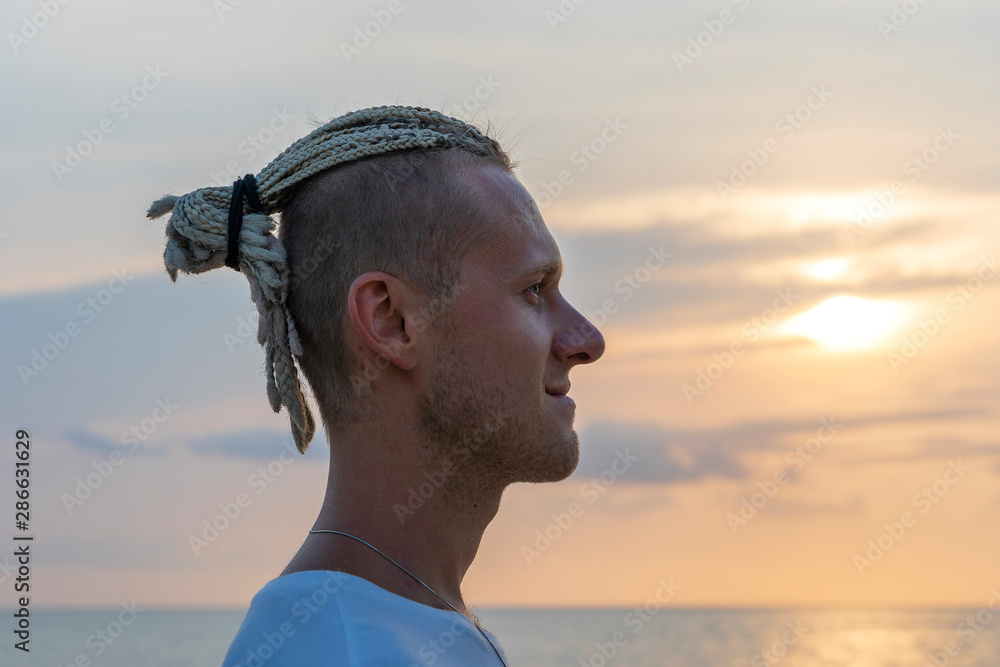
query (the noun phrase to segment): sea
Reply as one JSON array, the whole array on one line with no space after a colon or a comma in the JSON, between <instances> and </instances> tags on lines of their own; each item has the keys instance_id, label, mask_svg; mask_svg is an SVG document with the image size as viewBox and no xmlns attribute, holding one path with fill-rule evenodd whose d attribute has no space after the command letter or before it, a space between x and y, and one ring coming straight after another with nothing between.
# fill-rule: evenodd
<instances>
[{"instance_id":1,"label":"sea","mask_svg":"<svg viewBox=\"0 0 1000 667\"><path fill-rule=\"evenodd\" d=\"M607 667L615 665L642 667L829 667L1000 667L1000 617L990 609L901 611L798 610L622 609L484 609L476 610L485 627L498 636L511 664L534 667ZM241 609L142 610L126 628L115 625L122 609L32 610L29 654L15 649L11 615L3 613L11 629L1 632L0 664L5 667L218 667L245 614Z\"/></svg>"}]
</instances>

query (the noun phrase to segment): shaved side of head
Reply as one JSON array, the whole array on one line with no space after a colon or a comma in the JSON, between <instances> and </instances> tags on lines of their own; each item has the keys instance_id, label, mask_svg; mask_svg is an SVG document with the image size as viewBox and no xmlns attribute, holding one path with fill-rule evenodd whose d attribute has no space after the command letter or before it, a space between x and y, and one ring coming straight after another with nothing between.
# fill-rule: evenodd
<instances>
[{"instance_id":1,"label":"shaved side of head","mask_svg":"<svg viewBox=\"0 0 1000 667\"><path fill-rule=\"evenodd\" d=\"M297 326L303 350L300 365L319 403L322 420L328 433L336 432L339 425L364 419L370 403L372 379L347 347L345 333L350 322L346 299L354 278L368 271L383 271L412 282L423 291L430 305L422 324L436 327L447 319L448 302L461 287L461 264L470 251L490 243L495 233L484 221L490 202L484 201L478 189L467 187L465 175L474 166L492 165L511 172L509 157L498 148L494 156L484 157L459 149L402 151L344 164L316 175L295 189L282 215L279 237L286 249L290 276L288 308Z\"/></svg>"}]
</instances>

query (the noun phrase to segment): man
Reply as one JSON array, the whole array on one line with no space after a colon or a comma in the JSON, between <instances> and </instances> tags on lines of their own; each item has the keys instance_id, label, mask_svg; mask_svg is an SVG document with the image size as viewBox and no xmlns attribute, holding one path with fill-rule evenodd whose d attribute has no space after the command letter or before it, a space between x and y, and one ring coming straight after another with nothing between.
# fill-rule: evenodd
<instances>
[{"instance_id":1,"label":"man","mask_svg":"<svg viewBox=\"0 0 1000 667\"><path fill-rule=\"evenodd\" d=\"M265 269L228 256L248 277L262 313L262 338L279 368L282 328L295 337L288 343L317 397L331 451L327 492L314 527L284 571L256 595L223 665L505 665L497 639L482 630L462 599L461 584L508 484L562 480L574 472L579 456L568 374L572 366L597 360L605 350L602 335L560 295L561 256L531 197L512 174L510 161L497 143L463 123L423 109L384 107L330 121L326 138L301 139L260 174L260 202L250 202L255 235L268 235L267 210L282 209L281 242L287 261L286 291L266 289ZM274 373L274 392L286 398L299 444L309 432L308 407L296 417L297 388ZM220 240L205 253L190 250L177 268L194 272L220 265ZM172 199L174 231L184 229L205 210ZM313 161L346 149L363 155L322 170L300 160ZM243 210L242 183L233 187L230 210ZM248 238L228 217L230 238ZM274 185L290 177L295 189ZM249 248L274 247L258 240Z\"/></svg>"}]
</instances>

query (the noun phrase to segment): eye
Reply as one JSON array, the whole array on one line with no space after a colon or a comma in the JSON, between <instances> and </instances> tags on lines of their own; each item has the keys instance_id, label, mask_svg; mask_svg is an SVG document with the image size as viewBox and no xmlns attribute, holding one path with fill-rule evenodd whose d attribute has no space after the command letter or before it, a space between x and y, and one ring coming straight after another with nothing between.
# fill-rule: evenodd
<instances>
[{"instance_id":1,"label":"eye","mask_svg":"<svg viewBox=\"0 0 1000 667\"><path fill-rule=\"evenodd\" d=\"M537 282L526 289L527 292L537 297L540 296L539 292L549 284L545 282Z\"/></svg>"}]
</instances>

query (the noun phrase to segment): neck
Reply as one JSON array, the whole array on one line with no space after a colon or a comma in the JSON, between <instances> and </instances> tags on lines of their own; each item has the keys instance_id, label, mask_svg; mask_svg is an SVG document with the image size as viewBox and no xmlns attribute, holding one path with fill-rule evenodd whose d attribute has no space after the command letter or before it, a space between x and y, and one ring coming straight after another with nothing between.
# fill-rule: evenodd
<instances>
[{"instance_id":1,"label":"neck","mask_svg":"<svg viewBox=\"0 0 1000 667\"><path fill-rule=\"evenodd\" d=\"M313 530L339 530L366 541L399 563L454 607L471 617L461 595L461 584L478 551L484 530L497 513L504 485L475 480L473 471L458 468L457 462L427 457L425 443L417 442L414 427L393 428L391 424L366 422L354 430L339 434L332 447L327 492ZM380 554L348 537L326 533L310 534L283 574L306 569L340 570L364 578L393 593L440 609L448 607Z\"/></svg>"}]
</instances>

